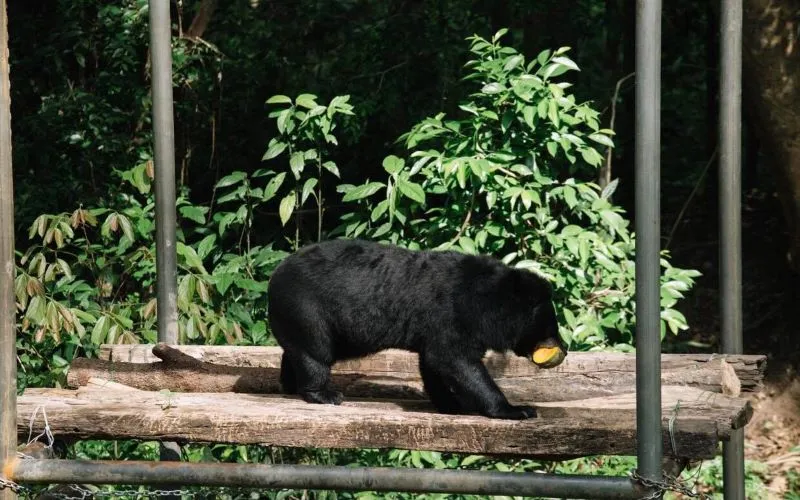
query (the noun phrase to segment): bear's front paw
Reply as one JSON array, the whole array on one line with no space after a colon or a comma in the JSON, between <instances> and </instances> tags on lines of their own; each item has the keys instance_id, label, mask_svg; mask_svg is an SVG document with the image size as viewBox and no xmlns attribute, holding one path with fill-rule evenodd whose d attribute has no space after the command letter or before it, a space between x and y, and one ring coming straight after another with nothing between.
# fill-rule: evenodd
<instances>
[{"instance_id":1,"label":"bear's front paw","mask_svg":"<svg viewBox=\"0 0 800 500\"><path fill-rule=\"evenodd\" d=\"M324 390L303 393L302 397L305 401L311 403L340 405L343 400L343 395L341 392L328 389L322 389Z\"/></svg>"},{"instance_id":2,"label":"bear's front paw","mask_svg":"<svg viewBox=\"0 0 800 500\"><path fill-rule=\"evenodd\" d=\"M522 420L532 418L537 418L537 411L532 407L524 405L519 406L509 405L501 410L495 411L488 415L488 417L501 419Z\"/></svg>"}]
</instances>

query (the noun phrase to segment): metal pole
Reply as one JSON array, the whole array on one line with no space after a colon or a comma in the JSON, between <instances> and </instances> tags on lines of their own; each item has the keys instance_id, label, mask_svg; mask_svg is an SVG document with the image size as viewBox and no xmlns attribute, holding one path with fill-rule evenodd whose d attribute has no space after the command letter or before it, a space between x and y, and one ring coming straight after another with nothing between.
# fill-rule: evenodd
<instances>
[{"instance_id":1,"label":"metal pole","mask_svg":"<svg viewBox=\"0 0 800 500\"><path fill-rule=\"evenodd\" d=\"M242 464L234 463L161 463L138 461L98 461L17 459L6 468L12 470L11 478L21 483L74 483L78 477L81 483L90 484L159 485L198 485L238 487L254 487L268 489L295 488L307 489L428 492L497 495L530 495L560 498L620 499L625 498L640 498L646 491L628 477L609 477L528 473L508 473L489 471L450 470L374 467Z\"/></svg>"},{"instance_id":2,"label":"metal pole","mask_svg":"<svg viewBox=\"0 0 800 500\"><path fill-rule=\"evenodd\" d=\"M172 74L170 8L170 0L149 0L150 44L152 72L153 122L155 145L155 197L157 284L157 307L158 341L170 344L178 344L177 307L176 200Z\"/></svg>"},{"instance_id":3,"label":"metal pole","mask_svg":"<svg viewBox=\"0 0 800 500\"><path fill-rule=\"evenodd\" d=\"M662 480L661 389L660 278L660 86L661 40L661 0L637 0L636 39L636 83L635 98L636 120L635 154L636 168L636 224L636 362L638 473L643 477L653 480Z\"/></svg>"},{"instance_id":4,"label":"metal pole","mask_svg":"<svg viewBox=\"0 0 800 500\"><path fill-rule=\"evenodd\" d=\"M9 57L8 48L8 25L6 0L0 0L0 465L15 455L17 446L16 421L16 349L14 277L15 273L14 242L14 219L10 95ZM0 500L14 500L17 496L9 489L0 489ZM4 473L0 468L0 480Z\"/></svg>"},{"instance_id":5,"label":"metal pole","mask_svg":"<svg viewBox=\"0 0 800 500\"><path fill-rule=\"evenodd\" d=\"M149 0L150 44L152 67L153 118L155 157L155 195L157 290L157 317L158 341L173 345L178 343L177 306L176 202L172 75L170 0ZM161 460L180 460L181 454L180 446L173 442L162 442L160 448Z\"/></svg>"},{"instance_id":6,"label":"metal pole","mask_svg":"<svg viewBox=\"0 0 800 500\"><path fill-rule=\"evenodd\" d=\"M722 352L729 354L739 354L743 353L742 315L741 194L741 124L742 66L742 0L722 0L720 22L720 98L719 115L720 173L720 281L721 303L721 334ZM734 432L729 441L723 444L723 463L724 497L731 500L741 500L745 499L744 478L744 435L741 429Z\"/></svg>"}]
</instances>

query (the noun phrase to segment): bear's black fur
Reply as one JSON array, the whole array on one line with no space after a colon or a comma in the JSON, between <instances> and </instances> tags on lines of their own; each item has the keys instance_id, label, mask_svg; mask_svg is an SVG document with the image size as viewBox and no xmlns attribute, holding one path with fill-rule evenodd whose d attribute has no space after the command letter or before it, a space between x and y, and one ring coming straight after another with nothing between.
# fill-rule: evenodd
<instances>
[{"instance_id":1,"label":"bear's black fur","mask_svg":"<svg viewBox=\"0 0 800 500\"><path fill-rule=\"evenodd\" d=\"M492 258L441 251L412 251L395 246L355 240L333 240L303 247L279 265L271 278L268 294L270 326L284 352L281 370L281 382L284 392L301 395L307 402L340 404L343 395L330 387L330 367L335 361L362 356L390 348L405 349L419 354L420 370L426 392L438 410L445 413L477 412L488 417L515 419L535 417L533 407L511 405L499 389L481 361L487 350L512 351L529 359L536 347L558 345L565 355L566 349L560 337L549 284L542 278L528 271L511 268Z\"/></svg>"}]
</instances>

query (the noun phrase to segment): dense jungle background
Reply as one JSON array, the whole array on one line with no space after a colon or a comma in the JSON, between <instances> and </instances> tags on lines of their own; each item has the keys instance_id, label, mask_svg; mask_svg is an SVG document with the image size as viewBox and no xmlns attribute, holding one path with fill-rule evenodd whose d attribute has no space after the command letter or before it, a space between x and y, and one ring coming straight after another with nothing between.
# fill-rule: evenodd
<instances>
[{"instance_id":1,"label":"dense jungle background","mask_svg":"<svg viewBox=\"0 0 800 500\"><path fill-rule=\"evenodd\" d=\"M556 286L564 335L574 350L630 350L633 344L634 98L635 2L622 0L533 1L438 0L177 0L172 6L177 180L179 184L179 300L181 341L188 343L271 344L265 299L271 269L298 246L321 239L345 236L395 242L407 246L492 254L549 276ZM156 339L152 137L147 1L143 0L22 2L9 1L16 219L19 387L59 385L72 358L93 355L100 343L152 342ZM800 2L789 0L745 0L743 179L744 352L769 355L767 386L755 402L756 416L747 429L748 498L800 498L800 336L797 331L800 254L800 104L798 47ZM718 130L719 2L676 1L664 3L662 65L662 247L666 250L662 288L664 351L715 352L719 347L717 134ZM400 451L279 450L255 447L185 446L185 460L271 461L621 473L631 468L631 459L602 457L555 464ZM99 458L158 457L154 443L90 441L62 447L63 455ZM698 491L720 496L721 466L718 459L687 471ZM369 497L375 494L287 491L259 493L268 497Z\"/></svg>"}]
</instances>

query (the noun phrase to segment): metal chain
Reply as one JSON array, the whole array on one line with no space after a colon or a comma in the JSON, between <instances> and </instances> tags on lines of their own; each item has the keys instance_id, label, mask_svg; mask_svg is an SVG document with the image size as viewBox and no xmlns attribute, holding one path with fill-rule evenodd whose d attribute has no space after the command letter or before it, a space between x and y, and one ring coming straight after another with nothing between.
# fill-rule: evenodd
<instances>
[{"instance_id":1,"label":"metal chain","mask_svg":"<svg viewBox=\"0 0 800 500\"><path fill-rule=\"evenodd\" d=\"M69 485L69 487L74 493L59 492L57 493L48 493L48 497L63 500L84 500L88 498L112 498L126 496L137 498L146 498L170 496L185 496L194 497L197 493L178 489L172 490L158 490L144 491L131 489L106 491L99 490L95 491L76 485Z\"/></svg>"},{"instance_id":2,"label":"metal chain","mask_svg":"<svg viewBox=\"0 0 800 500\"><path fill-rule=\"evenodd\" d=\"M686 485L684 481L677 477L674 477L668 474L663 474L663 480L655 480L643 477L635 470L630 472L630 477L646 487L655 490L653 493L643 498L643 500L654 500L662 498L664 493L668 491L679 493L684 496L692 498L698 498L705 500L710 497L702 493L694 492L692 488Z\"/></svg>"},{"instance_id":3,"label":"metal chain","mask_svg":"<svg viewBox=\"0 0 800 500\"><path fill-rule=\"evenodd\" d=\"M18 484L10 480L0 477L0 490L6 489L10 489L13 493L18 493L21 491L22 487Z\"/></svg>"}]
</instances>

